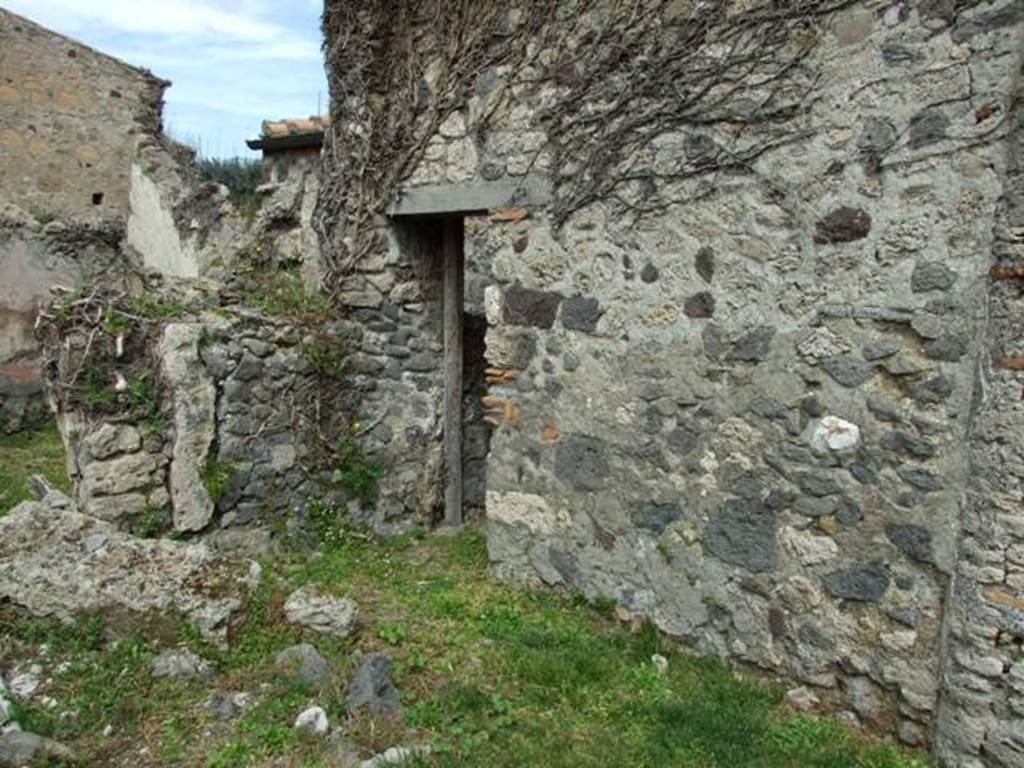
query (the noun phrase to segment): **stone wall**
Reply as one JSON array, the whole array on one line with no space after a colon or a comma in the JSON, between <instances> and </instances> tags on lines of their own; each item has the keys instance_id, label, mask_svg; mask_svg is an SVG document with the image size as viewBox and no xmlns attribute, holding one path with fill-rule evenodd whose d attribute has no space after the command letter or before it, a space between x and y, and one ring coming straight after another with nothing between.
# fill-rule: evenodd
<instances>
[{"instance_id":1,"label":"stone wall","mask_svg":"<svg viewBox=\"0 0 1024 768\"><path fill-rule=\"evenodd\" d=\"M57 285L69 290L103 275L110 285L120 284L126 287L131 279L127 261L119 249L122 227L115 219L82 224L58 221L43 223L17 207L7 206L0 209L0 324L0 432L12 432L45 417L40 376L40 351L33 331L39 307L53 299L51 288Z\"/></svg>"},{"instance_id":2,"label":"stone wall","mask_svg":"<svg viewBox=\"0 0 1024 768\"><path fill-rule=\"evenodd\" d=\"M320 158L321 146L310 146L279 150L264 150L262 160L265 177L268 183L279 184L286 182L296 175L300 176L318 169Z\"/></svg>"},{"instance_id":3,"label":"stone wall","mask_svg":"<svg viewBox=\"0 0 1024 768\"><path fill-rule=\"evenodd\" d=\"M166 177L184 168L180 157L172 157L160 135L163 91L169 83L0 8L0 247L0 402L2 430L16 430L43 417L38 347L33 332L39 306L48 303L54 284L74 291L102 276L107 287L131 288L139 266L171 274L198 274L198 269L180 269L181 259L165 257L187 233L193 240L205 238L211 227L153 216L153 203L181 191L166 184ZM148 238L138 238L140 216L148 221ZM150 180L161 171L162 191ZM203 213L219 210L206 199ZM121 247L127 229L131 249Z\"/></svg>"},{"instance_id":4,"label":"stone wall","mask_svg":"<svg viewBox=\"0 0 1024 768\"><path fill-rule=\"evenodd\" d=\"M346 468L335 460L337 440L348 426L343 375L345 340L334 325L311 326L239 308L155 318L121 331L123 355L116 355L117 338L94 335L89 357L82 364L74 353L62 355L57 346L81 351L91 330L87 325L64 326L48 340L50 390L58 399L59 425L69 449L69 469L77 505L84 514L151 536L169 531L188 533L261 526L280 533L305 522L310 504L346 512L355 520L365 518L358 500L335 473ZM115 305L113 317L132 317L131 305ZM177 283L169 289L174 295L189 296L189 288ZM79 368L87 372L71 378Z\"/></svg>"},{"instance_id":5,"label":"stone wall","mask_svg":"<svg viewBox=\"0 0 1024 768\"><path fill-rule=\"evenodd\" d=\"M491 388L486 404L495 421L486 480L489 547L495 570L506 579L606 595L700 651L769 670L794 682L793 702L840 712L846 719L918 746L933 743L943 766L1022 766L1024 749L1011 724L1020 713L1022 610L1019 574L1020 493L1013 442L1020 374L990 365L990 351L1015 359L1014 282L989 283L991 254L1019 248L1019 223L1008 201L1018 174L1005 141L1019 97L1021 14L1018 2L860 3L814 22L808 67L818 77L801 110L770 147L712 175L700 173L700 158L739 149L727 126L691 124L663 133L621 164L628 181L561 218L573 178L540 116L585 77L555 53L532 50L533 70L490 69L464 85L465 108L448 114L408 175L405 191L435 185L450 190L552 175L554 202L467 219L471 296L483 281ZM385 427L369 438L386 465L381 514L433 516L439 499L440 372L438 233L429 222L396 222L384 247L353 265L341 297L366 331L356 364L372 386L363 404ZM334 104L341 143L366 135L348 101ZM601 3L572 30L615 28ZM653 3L668 27L692 4ZM502 34L511 35L530 15L512 7ZM429 94L441 69L427 67L421 93Z\"/></svg>"},{"instance_id":6,"label":"stone wall","mask_svg":"<svg viewBox=\"0 0 1024 768\"><path fill-rule=\"evenodd\" d=\"M1022 381L1020 361L1024 350L1024 315L1021 310L1020 279L1024 274L1024 179L1021 169L1023 133L1019 109L1012 117L1012 133L1007 142L1003 194L994 216L990 243L993 268L987 294L978 309L985 329L975 374L968 438L969 479L962 486L961 516L958 522L959 556L945 611L947 635L943 657L943 695L940 703L936 753L945 764L976 766L1024 766L1024 734L1020 727L1024 713L1024 520L1020 504L1024 491L1024 465L1020 437L1024 422L1021 394Z\"/></svg>"},{"instance_id":7,"label":"stone wall","mask_svg":"<svg viewBox=\"0 0 1024 768\"><path fill-rule=\"evenodd\" d=\"M0 8L0 202L13 202L42 217L125 216L128 210L131 161L135 136L160 132L162 93L169 83Z\"/></svg>"},{"instance_id":8,"label":"stone wall","mask_svg":"<svg viewBox=\"0 0 1024 768\"><path fill-rule=\"evenodd\" d=\"M302 282L308 291L317 292L322 289L322 263L318 236L313 227L313 221L320 185L319 153L312 155L303 155L287 163L288 172L271 175L271 179L256 190L262 195L261 206L256 216L253 228L257 245L261 251L259 258L283 268L294 269L301 275Z\"/></svg>"},{"instance_id":9,"label":"stone wall","mask_svg":"<svg viewBox=\"0 0 1024 768\"><path fill-rule=\"evenodd\" d=\"M234 261L245 227L230 201L227 188L202 180L195 164L195 151L177 143L160 133L139 138L131 161L130 192L125 243L138 253L144 268L168 277L183 278L222 274L225 267Z\"/></svg>"}]
</instances>

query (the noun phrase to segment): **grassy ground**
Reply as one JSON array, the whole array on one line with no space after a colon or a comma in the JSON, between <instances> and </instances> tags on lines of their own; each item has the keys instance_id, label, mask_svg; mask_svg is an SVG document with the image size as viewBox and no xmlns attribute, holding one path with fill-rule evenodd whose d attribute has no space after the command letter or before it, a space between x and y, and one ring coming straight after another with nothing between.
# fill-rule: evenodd
<instances>
[{"instance_id":1,"label":"grassy ground","mask_svg":"<svg viewBox=\"0 0 1024 768\"><path fill-rule=\"evenodd\" d=\"M0 603L0 672L38 664L42 687L30 700L18 701L18 719L25 728L73 746L83 766L210 766L329 766L337 764L332 743L299 734L291 727L297 714L311 704L323 706L347 743L365 757L395 745L429 744L435 750L427 765L552 768L674 766L690 768L917 768L925 763L894 748L869 742L833 721L788 713L778 689L738 677L718 663L677 653L651 629L634 634L613 620L606 609L547 593L528 593L497 583L489 574L482 534L469 529L453 537L409 537L378 543L351 533L334 530L318 552L290 553L264 564L263 581L228 652L205 646L194 629L183 623L177 641L216 663L217 675L205 681L155 680L149 674L151 660L163 647L147 638L144 626L134 636L111 642L99 617L87 616L71 627L27 618ZM30 496L25 480L36 471L66 485L60 439L53 428L0 439L0 511ZM283 620L282 605L289 592L308 582L356 600L361 609L360 631L349 641L304 635ZM405 709L398 719L347 716L344 691L360 652L383 651L396 661L395 677ZM314 643L333 665L332 681L314 690L286 678L273 665L277 652L302 640ZM252 693L256 704L237 720L222 723L203 704L212 693ZM669 669L662 676L650 661L655 652L669 657Z\"/></svg>"},{"instance_id":2,"label":"grassy ground","mask_svg":"<svg viewBox=\"0 0 1024 768\"><path fill-rule=\"evenodd\" d=\"M499 584L489 576L483 539L476 531L449 537L410 537L379 544L350 535L315 556L294 555L266 565L263 584L229 653L204 646L190 627L182 626L180 641L217 664L217 675L202 683L151 679L147 669L157 646L140 636L115 643L103 641L102 622L88 617L70 629L26 619L0 607L0 659L19 659L41 665L44 688L20 711L24 726L72 745L87 766L329 766L334 764L328 743L298 734L291 726L297 714L312 703L323 706L348 743L366 757L393 745L430 744L436 751L424 765L497 767L674 766L698 768L910 768L924 763L891 747L870 743L832 721L787 713L779 690L739 678L719 664L675 653L652 630L632 634L601 610L548 593L528 593ZM308 582L358 600L362 627L351 641L329 641L302 634L283 622L282 603L291 589ZM382 651L393 657L404 709L400 719L348 718L344 704L345 687L359 651ZM334 666L332 683L312 691L283 677L272 665L276 652L303 639L314 643ZM257 704L234 723L220 723L202 704L213 691L253 693ZM657 651L669 657L669 672L660 676L649 658Z\"/></svg>"},{"instance_id":3,"label":"grassy ground","mask_svg":"<svg viewBox=\"0 0 1024 768\"><path fill-rule=\"evenodd\" d=\"M21 501L34 498L28 484L29 477L34 474L43 474L56 486L66 491L70 488L66 473L64 452L60 437L55 425L49 424L35 430L8 435L0 435L0 517Z\"/></svg>"}]
</instances>

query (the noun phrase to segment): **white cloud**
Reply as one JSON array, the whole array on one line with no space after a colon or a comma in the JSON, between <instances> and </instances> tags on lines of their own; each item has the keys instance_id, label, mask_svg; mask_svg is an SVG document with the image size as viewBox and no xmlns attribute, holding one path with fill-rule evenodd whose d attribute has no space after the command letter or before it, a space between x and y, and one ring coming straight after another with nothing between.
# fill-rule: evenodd
<instances>
[{"instance_id":1,"label":"white cloud","mask_svg":"<svg viewBox=\"0 0 1024 768\"><path fill-rule=\"evenodd\" d=\"M11 9L47 23L77 27L100 24L108 29L126 33L138 33L162 36L181 36L198 37L221 36L237 40L257 42L271 42L290 36L289 30L279 24L260 18L256 15L224 10L208 0L70 0L7 0Z\"/></svg>"}]
</instances>

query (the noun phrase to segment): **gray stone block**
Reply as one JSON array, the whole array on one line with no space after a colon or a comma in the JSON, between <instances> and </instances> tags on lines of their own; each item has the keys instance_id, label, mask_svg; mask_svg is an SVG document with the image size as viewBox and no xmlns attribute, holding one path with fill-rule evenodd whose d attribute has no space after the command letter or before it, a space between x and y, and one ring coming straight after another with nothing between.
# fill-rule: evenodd
<instances>
[{"instance_id":1,"label":"gray stone block","mask_svg":"<svg viewBox=\"0 0 1024 768\"><path fill-rule=\"evenodd\" d=\"M554 467L555 475L574 490L587 492L599 490L603 488L611 470L606 457L606 448L602 441L592 437L575 435L566 437L556 448Z\"/></svg>"},{"instance_id":2,"label":"gray stone block","mask_svg":"<svg viewBox=\"0 0 1024 768\"><path fill-rule=\"evenodd\" d=\"M890 583L890 577L886 568L879 564L874 563L848 568L830 573L824 579L824 584L828 592L835 598L865 602L878 602L888 590Z\"/></svg>"},{"instance_id":3,"label":"gray stone block","mask_svg":"<svg viewBox=\"0 0 1024 768\"><path fill-rule=\"evenodd\" d=\"M733 564L754 572L772 571L776 564L776 513L763 504L734 498L728 501L712 515L704 533L704 548L707 553L727 563Z\"/></svg>"}]
</instances>

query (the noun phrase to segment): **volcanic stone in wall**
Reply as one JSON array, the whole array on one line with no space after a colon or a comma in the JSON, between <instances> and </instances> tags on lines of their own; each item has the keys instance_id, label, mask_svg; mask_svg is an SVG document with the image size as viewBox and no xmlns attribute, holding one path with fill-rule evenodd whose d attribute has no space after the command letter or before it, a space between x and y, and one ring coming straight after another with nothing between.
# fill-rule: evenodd
<instances>
[{"instance_id":1,"label":"volcanic stone in wall","mask_svg":"<svg viewBox=\"0 0 1024 768\"><path fill-rule=\"evenodd\" d=\"M549 330L553 324L563 297L557 293L541 291L525 288L519 285L514 285L505 290L503 300L503 318L506 323L513 325L538 327Z\"/></svg>"},{"instance_id":2,"label":"volcanic stone in wall","mask_svg":"<svg viewBox=\"0 0 1024 768\"><path fill-rule=\"evenodd\" d=\"M932 534L920 525L891 523L886 526L886 533L891 542L901 551L913 560L925 563L934 563L934 557L932 549Z\"/></svg>"},{"instance_id":3,"label":"volcanic stone in wall","mask_svg":"<svg viewBox=\"0 0 1024 768\"><path fill-rule=\"evenodd\" d=\"M910 138L909 142L912 149L918 149L943 140L946 136L949 129L949 120L943 113L932 107L919 113L912 118L910 125Z\"/></svg>"},{"instance_id":4,"label":"volcanic stone in wall","mask_svg":"<svg viewBox=\"0 0 1024 768\"><path fill-rule=\"evenodd\" d=\"M637 507L631 514L631 520L634 525L657 534L662 533L669 525L682 517L682 509L678 504L648 503Z\"/></svg>"},{"instance_id":5,"label":"volcanic stone in wall","mask_svg":"<svg viewBox=\"0 0 1024 768\"><path fill-rule=\"evenodd\" d=\"M711 283L715 272L715 260L714 251L709 247L705 246L698 251L695 257L695 263L696 271L706 283Z\"/></svg>"},{"instance_id":6,"label":"volcanic stone in wall","mask_svg":"<svg viewBox=\"0 0 1024 768\"><path fill-rule=\"evenodd\" d=\"M859 360L854 355L839 355L826 361L824 366L829 375L841 386L849 388L855 388L868 381L874 375L875 369L873 365Z\"/></svg>"},{"instance_id":7,"label":"volcanic stone in wall","mask_svg":"<svg viewBox=\"0 0 1024 768\"><path fill-rule=\"evenodd\" d=\"M946 290L952 287L957 275L940 262L920 262L915 265L911 278L911 290L916 293L940 290Z\"/></svg>"},{"instance_id":8,"label":"volcanic stone in wall","mask_svg":"<svg viewBox=\"0 0 1024 768\"><path fill-rule=\"evenodd\" d=\"M555 456L555 473L558 478L574 489L580 491L596 491L604 487L605 481L611 470L605 456L605 448L603 442L595 438L586 436L570 436L557 446Z\"/></svg>"},{"instance_id":9,"label":"volcanic stone in wall","mask_svg":"<svg viewBox=\"0 0 1024 768\"><path fill-rule=\"evenodd\" d=\"M600 305L597 298L578 296L569 298L564 302L562 312L562 325L569 330L577 330L591 333L596 327L602 313Z\"/></svg>"},{"instance_id":10,"label":"volcanic stone in wall","mask_svg":"<svg viewBox=\"0 0 1024 768\"><path fill-rule=\"evenodd\" d=\"M693 295L686 299L684 303L684 312L688 317L695 318L706 318L714 316L715 306L715 301L714 297L711 293L704 291Z\"/></svg>"},{"instance_id":11,"label":"volcanic stone in wall","mask_svg":"<svg viewBox=\"0 0 1024 768\"><path fill-rule=\"evenodd\" d=\"M890 577L888 572L881 564L873 563L854 567L833 572L827 575L824 580L825 587L833 597L848 600L864 602L878 602L884 595L888 589L890 582Z\"/></svg>"},{"instance_id":12,"label":"volcanic stone in wall","mask_svg":"<svg viewBox=\"0 0 1024 768\"><path fill-rule=\"evenodd\" d=\"M871 216L865 211L848 207L841 207L829 213L818 222L813 241L818 244L831 244L848 243L865 238L869 234L872 224Z\"/></svg>"},{"instance_id":13,"label":"volcanic stone in wall","mask_svg":"<svg viewBox=\"0 0 1024 768\"><path fill-rule=\"evenodd\" d=\"M773 570L776 564L776 513L761 502L743 499L729 499L711 518L705 531L704 548L710 554L725 562L742 567L754 572Z\"/></svg>"},{"instance_id":14,"label":"volcanic stone in wall","mask_svg":"<svg viewBox=\"0 0 1024 768\"><path fill-rule=\"evenodd\" d=\"M765 360L769 355L772 341L776 332L775 328L768 326L758 326L741 336L732 346L727 359L731 361L758 362Z\"/></svg>"}]
</instances>

